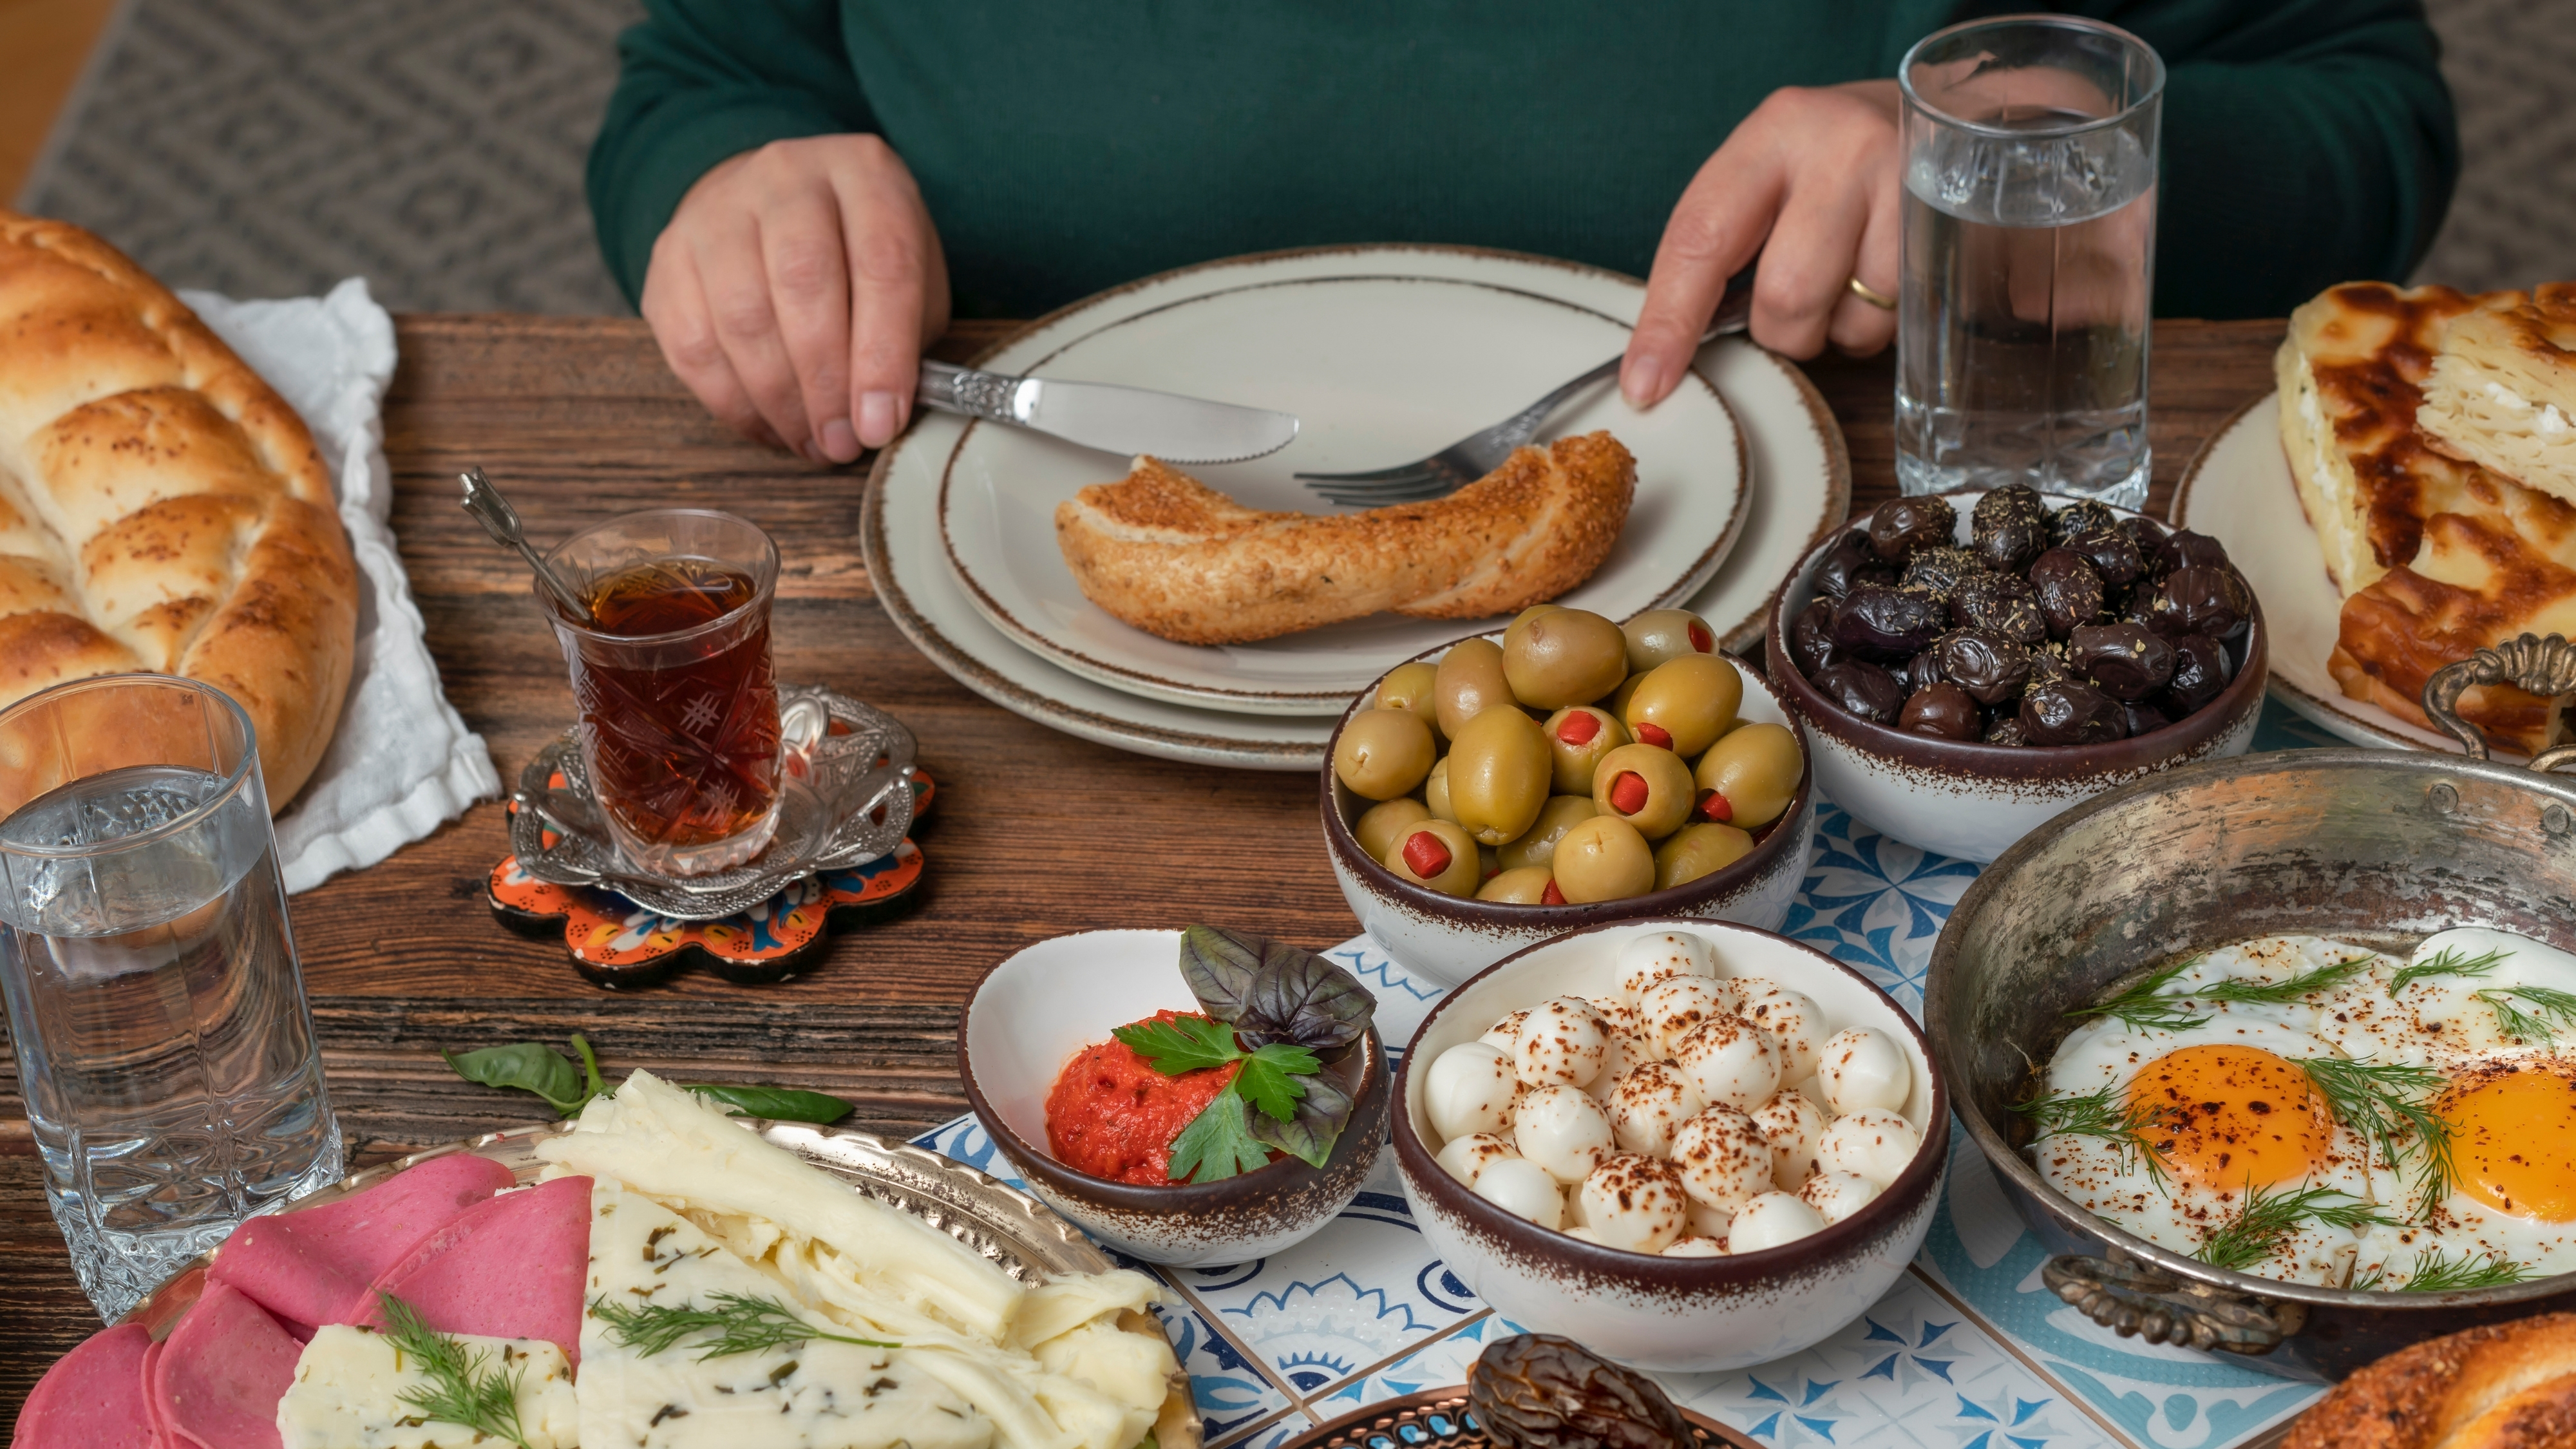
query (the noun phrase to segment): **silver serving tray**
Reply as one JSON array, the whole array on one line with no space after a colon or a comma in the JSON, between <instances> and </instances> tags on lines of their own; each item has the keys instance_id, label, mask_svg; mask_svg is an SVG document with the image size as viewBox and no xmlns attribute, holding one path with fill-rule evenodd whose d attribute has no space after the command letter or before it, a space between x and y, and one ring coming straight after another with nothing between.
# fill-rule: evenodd
<instances>
[{"instance_id":1,"label":"silver serving tray","mask_svg":"<svg viewBox=\"0 0 2576 1449\"><path fill-rule=\"evenodd\" d=\"M855 1190L942 1229L1022 1283L1033 1286L1057 1275L1106 1272L1117 1265L1073 1225L1038 1200L982 1172L925 1149L854 1130L760 1119L738 1119L746 1130L851 1184ZM534 1182L545 1164L534 1154L536 1143L571 1130L569 1121L502 1131L432 1148L351 1175L280 1210L288 1214L321 1205L376 1185L410 1166L438 1157L468 1152L506 1165L522 1184ZM195 1259L117 1322L145 1326L158 1341L202 1295L207 1268L221 1248ZM1204 1429L1184 1374L1172 1387L1187 1407L1188 1444L1165 1443L1162 1449L1197 1449Z\"/></svg>"},{"instance_id":2,"label":"silver serving tray","mask_svg":"<svg viewBox=\"0 0 2576 1449\"><path fill-rule=\"evenodd\" d=\"M609 888L663 917L689 921L717 920L757 906L800 878L866 864L894 850L913 824L915 739L908 728L881 710L825 686L780 684L782 768L780 813L775 837L759 856L736 867L682 879L643 872L624 856L608 834L574 730L546 744L521 772L509 820L512 850L528 874L556 886Z\"/></svg>"}]
</instances>

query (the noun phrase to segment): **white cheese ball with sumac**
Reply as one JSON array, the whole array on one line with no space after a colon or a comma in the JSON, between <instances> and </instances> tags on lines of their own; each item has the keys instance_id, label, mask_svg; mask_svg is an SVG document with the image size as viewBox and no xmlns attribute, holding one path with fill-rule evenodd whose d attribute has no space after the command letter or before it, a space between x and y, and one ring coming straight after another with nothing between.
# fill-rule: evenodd
<instances>
[{"instance_id":1,"label":"white cheese ball with sumac","mask_svg":"<svg viewBox=\"0 0 2576 1449\"><path fill-rule=\"evenodd\" d=\"M1820 1170L1821 1141L1830 1122L1824 1109L1795 1089L1783 1089L1750 1114L1756 1126L1770 1144L1774 1154L1773 1184L1781 1191L1795 1191Z\"/></svg>"},{"instance_id":2,"label":"white cheese ball with sumac","mask_svg":"<svg viewBox=\"0 0 2576 1449\"><path fill-rule=\"evenodd\" d=\"M1515 1157L1491 1162L1480 1175L1471 1191L1504 1210L1552 1230L1561 1227L1564 1201L1561 1185L1547 1172L1525 1159Z\"/></svg>"},{"instance_id":3,"label":"white cheese ball with sumac","mask_svg":"<svg viewBox=\"0 0 2576 1449\"><path fill-rule=\"evenodd\" d=\"M1480 1040L1508 1055L1516 1048L1521 1028L1530 1014L1529 1009L1520 1009L1507 1014L1481 1036Z\"/></svg>"},{"instance_id":4,"label":"white cheese ball with sumac","mask_svg":"<svg viewBox=\"0 0 2576 1449\"><path fill-rule=\"evenodd\" d=\"M1662 1250L1661 1255L1680 1258L1706 1258L1724 1256L1727 1248L1721 1239L1698 1235L1690 1235L1679 1239Z\"/></svg>"},{"instance_id":5,"label":"white cheese ball with sumac","mask_svg":"<svg viewBox=\"0 0 2576 1449\"><path fill-rule=\"evenodd\" d=\"M1704 1096L1679 1069L1669 1063L1653 1062L1638 1065L1620 1078L1606 1099L1617 1143L1622 1150L1658 1158L1669 1158L1678 1126L1707 1106Z\"/></svg>"},{"instance_id":6,"label":"white cheese ball with sumac","mask_svg":"<svg viewBox=\"0 0 2576 1449\"><path fill-rule=\"evenodd\" d=\"M1772 1098L1782 1079L1782 1055L1769 1034L1740 1017L1726 1014L1702 1022L1675 1045L1674 1066L1696 1088L1704 1102L1729 1106L1747 1112Z\"/></svg>"},{"instance_id":7,"label":"white cheese ball with sumac","mask_svg":"<svg viewBox=\"0 0 2576 1449\"><path fill-rule=\"evenodd\" d=\"M1912 1067L1896 1043L1888 1035L1862 1026L1839 1030L1823 1044L1816 1070L1832 1110L1839 1115L1868 1108L1901 1109L1912 1092Z\"/></svg>"},{"instance_id":8,"label":"white cheese ball with sumac","mask_svg":"<svg viewBox=\"0 0 2576 1449\"><path fill-rule=\"evenodd\" d=\"M1621 1080L1640 1066L1663 1061L1641 1035L1613 1030L1606 1044L1601 1072L1587 1088L1588 1093L1607 1103Z\"/></svg>"},{"instance_id":9,"label":"white cheese ball with sumac","mask_svg":"<svg viewBox=\"0 0 2576 1449\"><path fill-rule=\"evenodd\" d=\"M1712 1105L1682 1124L1676 1132L1671 1161L1693 1201L1732 1213L1754 1196L1772 1189L1773 1151L1747 1114L1731 1107Z\"/></svg>"},{"instance_id":10,"label":"white cheese ball with sumac","mask_svg":"<svg viewBox=\"0 0 2576 1449\"><path fill-rule=\"evenodd\" d=\"M1781 1081L1795 1083L1815 1073L1830 1028L1821 1009L1810 997L1765 978L1738 978L1736 983L1744 998L1738 1014L1770 1034L1781 1051Z\"/></svg>"},{"instance_id":11,"label":"white cheese ball with sumac","mask_svg":"<svg viewBox=\"0 0 2576 1449\"><path fill-rule=\"evenodd\" d=\"M1727 1242L1731 1253L1748 1253L1792 1243L1824 1228L1826 1219L1811 1205L1794 1194L1772 1191L1754 1197L1734 1216Z\"/></svg>"},{"instance_id":12,"label":"white cheese ball with sumac","mask_svg":"<svg viewBox=\"0 0 2576 1449\"><path fill-rule=\"evenodd\" d=\"M1819 1161L1826 1170L1847 1172L1866 1179L1883 1189L1893 1183L1913 1160L1922 1144L1920 1135L1907 1119L1892 1110L1870 1108L1839 1116L1830 1124L1819 1147Z\"/></svg>"},{"instance_id":13,"label":"white cheese ball with sumac","mask_svg":"<svg viewBox=\"0 0 2576 1449\"><path fill-rule=\"evenodd\" d=\"M1737 1003L1732 986L1709 977L1676 976L1659 981L1642 992L1638 1003L1644 1036L1660 1058L1671 1058L1681 1039L1707 1019L1733 1014Z\"/></svg>"},{"instance_id":14,"label":"white cheese ball with sumac","mask_svg":"<svg viewBox=\"0 0 2576 1449\"><path fill-rule=\"evenodd\" d=\"M1576 1194L1581 1199L1583 1223L1607 1246L1642 1253L1656 1253L1684 1234L1688 1200L1677 1173L1668 1163L1636 1153L1620 1153L1607 1158L1584 1179Z\"/></svg>"},{"instance_id":15,"label":"white cheese ball with sumac","mask_svg":"<svg viewBox=\"0 0 2576 1449\"><path fill-rule=\"evenodd\" d=\"M1717 977L1715 950L1705 938L1686 932L1662 932L1638 936L1623 944L1619 951L1620 996L1633 1004L1656 982L1676 976Z\"/></svg>"},{"instance_id":16,"label":"white cheese ball with sumac","mask_svg":"<svg viewBox=\"0 0 2576 1449\"><path fill-rule=\"evenodd\" d=\"M1432 1061L1425 1085L1424 1101L1434 1128L1446 1140L1477 1133L1502 1134L1512 1122L1514 1100L1521 1086L1508 1055L1481 1040L1449 1048Z\"/></svg>"},{"instance_id":17,"label":"white cheese ball with sumac","mask_svg":"<svg viewBox=\"0 0 2576 1449\"><path fill-rule=\"evenodd\" d=\"M1484 1170L1493 1163L1518 1156L1511 1145L1495 1134L1478 1132L1450 1139L1436 1156L1435 1163L1460 1182L1472 1188Z\"/></svg>"},{"instance_id":18,"label":"white cheese ball with sumac","mask_svg":"<svg viewBox=\"0 0 2576 1449\"><path fill-rule=\"evenodd\" d=\"M1520 1155L1541 1167L1562 1184L1580 1182L1601 1160L1615 1150L1615 1135L1602 1105L1573 1085L1560 1084L1525 1090L1514 1105L1513 1140Z\"/></svg>"},{"instance_id":19,"label":"white cheese ball with sumac","mask_svg":"<svg viewBox=\"0 0 2576 1449\"><path fill-rule=\"evenodd\" d=\"M1827 1224L1843 1221L1880 1194L1880 1187L1866 1178L1842 1171L1823 1171L1814 1175L1798 1190L1800 1198L1816 1209Z\"/></svg>"},{"instance_id":20,"label":"white cheese ball with sumac","mask_svg":"<svg viewBox=\"0 0 2576 1449\"><path fill-rule=\"evenodd\" d=\"M1513 1066L1522 1083L1534 1087L1563 1083L1580 1087L1593 1081L1601 1070L1609 1027L1585 1000L1578 997L1558 997L1531 1008L1519 1031L1513 1053Z\"/></svg>"}]
</instances>

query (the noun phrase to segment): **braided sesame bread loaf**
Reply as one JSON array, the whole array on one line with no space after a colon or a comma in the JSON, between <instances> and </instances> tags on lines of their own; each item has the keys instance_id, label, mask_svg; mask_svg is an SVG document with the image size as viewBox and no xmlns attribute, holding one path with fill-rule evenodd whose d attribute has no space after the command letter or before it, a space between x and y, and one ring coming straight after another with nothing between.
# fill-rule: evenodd
<instances>
[{"instance_id":1,"label":"braided sesame bread loaf","mask_svg":"<svg viewBox=\"0 0 2576 1449\"><path fill-rule=\"evenodd\" d=\"M2308 1410L2289 1432L2282 1449L2563 1449L2576 1442L2576 1315L2560 1313L2475 1328L2410 1346L2370 1364Z\"/></svg>"},{"instance_id":2,"label":"braided sesame bread loaf","mask_svg":"<svg viewBox=\"0 0 2576 1449\"><path fill-rule=\"evenodd\" d=\"M0 211L0 707L64 680L137 670L179 674L223 688L253 719L270 801L283 808L315 768L335 728L351 669L359 583L328 475L309 432L290 407L167 290L112 247L78 228Z\"/></svg>"}]
</instances>

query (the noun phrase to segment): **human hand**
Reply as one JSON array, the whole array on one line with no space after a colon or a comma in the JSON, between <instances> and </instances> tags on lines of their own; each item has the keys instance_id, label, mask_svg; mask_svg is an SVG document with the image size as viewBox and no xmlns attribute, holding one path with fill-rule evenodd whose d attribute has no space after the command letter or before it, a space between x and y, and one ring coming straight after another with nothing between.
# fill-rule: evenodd
<instances>
[{"instance_id":1,"label":"human hand","mask_svg":"<svg viewBox=\"0 0 2576 1449\"><path fill-rule=\"evenodd\" d=\"M847 133L776 142L725 160L693 184L653 246L640 305L671 368L716 416L748 437L790 449L814 461L844 463L891 441L909 418L922 346L946 330L949 289L940 241L909 170L879 136Z\"/></svg>"},{"instance_id":2,"label":"human hand","mask_svg":"<svg viewBox=\"0 0 2576 1449\"><path fill-rule=\"evenodd\" d=\"M1813 357L1828 342L1857 355L1875 352L1892 340L1896 317L1849 290L1854 277L1885 296L1897 293L1899 267L1899 97L1895 80L1872 80L1814 89L1789 87L1775 91L1742 122L1695 175L1666 224L1622 371L1621 388L1634 405L1648 406L1670 393L1683 376L1729 279L1759 255L1750 328L1754 341L1792 357Z\"/></svg>"}]
</instances>

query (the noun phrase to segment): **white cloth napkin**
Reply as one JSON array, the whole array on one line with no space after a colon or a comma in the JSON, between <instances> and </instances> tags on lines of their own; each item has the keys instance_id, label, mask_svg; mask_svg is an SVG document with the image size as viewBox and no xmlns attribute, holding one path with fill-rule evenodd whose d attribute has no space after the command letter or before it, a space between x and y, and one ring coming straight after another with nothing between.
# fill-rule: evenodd
<instances>
[{"instance_id":1,"label":"white cloth napkin","mask_svg":"<svg viewBox=\"0 0 2576 1449\"><path fill-rule=\"evenodd\" d=\"M310 889L341 870L367 867L432 832L476 801L499 794L500 783L483 738L468 729L444 695L388 522L392 494L379 407L396 366L396 339L390 315L372 300L364 281L353 277L320 298L241 302L206 292L181 292L182 299L295 409L310 428L335 481L338 508L363 579L351 680L335 736L292 809L275 820L279 865L289 893Z\"/></svg>"}]
</instances>

